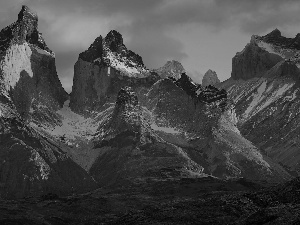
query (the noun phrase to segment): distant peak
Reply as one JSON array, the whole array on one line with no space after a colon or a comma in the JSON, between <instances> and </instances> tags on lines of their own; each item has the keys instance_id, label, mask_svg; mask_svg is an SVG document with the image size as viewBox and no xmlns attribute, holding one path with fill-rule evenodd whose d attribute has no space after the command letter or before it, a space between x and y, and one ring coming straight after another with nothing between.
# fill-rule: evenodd
<instances>
[{"instance_id":1,"label":"distant peak","mask_svg":"<svg viewBox=\"0 0 300 225\"><path fill-rule=\"evenodd\" d=\"M210 69L204 74L202 81L202 86L204 86L215 85L219 83L220 83L220 81L218 77L216 72Z\"/></svg>"},{"instance_id":2,"label":"distant peak","mask_svg":"<svg viewBox=\"0 0 300 225\"><path fill-rule=\"evenodd\" d=\"M115 30L111 30L107 35L108 36L116 36L114 37L118 36L121 36L122 38L122 36L119 32Z\"/></svg>"},{"instance_id":3,"label":"distant peak","mask_svg":"<svg viewBox=\"0 0 300 225\"><path fill-rule=\"evenodd\" d=\"M216 74L216 72L210 69L204 74L207 74L212 73Z\"/></svg>"},{"instance_id":4,"label":"distant peak","mask_svg":"<svg viewBox=\"0 0 300 225\"><path fill-rule=\"evenodd\" d=\"M178 61L174 60L168 60L166 64L167 65L171 64L174 65L180 65L182 64Z\"/></svg>"},{"instance_id":5,"label":"distant peak","mask_svg":"<svg viewBox=\"0 0 300 225\"><path fill-rule=\"evenodd\" d=\"M28 20L29 19L37 21L38 19L37 13L36 13L30 9L30 8L25 5L23 5L21 10L18 15L18 21Z\"/></svg>"},{"instance_id":6,"label":"distant peak","mask_svg":"<svg viewBox=\"0 0 300 225\"><path fill-rule=\"evenodd\" d=\"M269 36L281 36L281 31L280 30L276 28L277 29L275 29L268 34L266 35Z\"/></svg>"}]
</instances>

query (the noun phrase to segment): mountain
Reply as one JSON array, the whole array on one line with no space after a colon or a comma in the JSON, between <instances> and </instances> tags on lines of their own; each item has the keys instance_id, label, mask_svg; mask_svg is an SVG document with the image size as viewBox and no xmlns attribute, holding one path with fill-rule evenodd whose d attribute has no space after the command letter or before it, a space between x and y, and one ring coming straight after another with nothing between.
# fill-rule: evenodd
<instances>
[{"instance_id":1,"label":"mountain","mask_svg":"<svg viewBox=\"0 0 300 225\"><path fill-rule=\"evenodd\" d=\"M213 176L223 179L244 177L254 180L263 180L271 183L284 181L291 177L283 168L275 163L268 157L260 153L259 149L241 135L236 126L236 120L227 98L227 92L210 85L203 87L193 82L191 78L183 72L178 79L171 77L162 79L155 71L133 74L124 72L123 68L114 66L121 62L120 55L124 54L123 61L133 61L137 67L142 68L142 61L129 56L121 35L115 31L111 31L103 40L101 36L95 40L88 50L81 53L75 65L74 82L70 100L56 113L62 117L61 123L51 127L43 126L43 131L58 141L61 140L69 146L65 149L73 160L90 173L101 186L112 185L148 179L179 179L183 177ZM114 55L115 65L108 61L108 55Z\"/></svg>"},{"instance_id":2,"label":"mountain","mask_svg":"<svg viewBox=\"0 0 300 225\"><path fill-rule=\"evenodd\" d=\"M238 120L238 127L243 135L261 149L263 153L267 155L282 165L293 173L298 174L300 170L299 164L300 156L298 151L299 139L298 135L299 131L299 84L300 72L297 57L298 48L296 44L296 38L291 39L281 36L281 32L277 29L264 36L252 36L251 41L242 52L237 54L233 59L232 77L218 86L227 90L229 98L233 100ZM236 60L243 62L250 67L243 67L243 63L238 65ZM248 50L252 54L249 59ZM276 58L276 61L271 60Z\"/></svg>"},{"instance_id":3,"label":"mountain","mask_svg":"<svg viewBox=\"0 0 300 225\"><path fill-rule=\"evenodd\" d=\"M121 34L114 30L113 30L108 33L106 37L99 36L89 48L89 49L81 53L74 67L74 75L72 91L70 101L70 107L74 112L85 113L90 113L108 102L113 103L116 99L117 93L122 86L134 83L138 86L148 85L154 82L158 79L158 76L150 73L148 69L146 69L140 56L132 51L127 49L123 43L123 39Z\"/></svg>"},{"instance_id":4,"label":"mountain","mask_svg":"<svg viewBox=\"0 0 300 225\"><path fill-rule=\"evenodd\" d=\"M153 71L155 72L162 78L172 77L177 80L180 78L182 73L185 73L185 70L181 63L177 61L173 60L169 61L167 61L167 63L163 66Z\"/></svg>"},{"instance_id":5,"label":"mountain","mask_svg":"<svg viewBox=\"0 0 300 225\"><path fill-rule=\"evenodd\" d=\"M16 22L0 31L0 224L170 224L265 224L297 224L299 220L299 178L292 179L299 174L299 72L297 59L284 51L297 52L297 39L285 39L278 29L263 37L254 36L244 50L234 57L232 78L219 84L215 71L208 70L202 85L193 82L179 62L171 61L158 70L149 70L144 66L142 58L124 45L122 35L113 29L105 38L99 35L86 51L80 53L74 68L74 83L70 97L63 89L55 69L55 55L47 46L38 29L38 16L27 7L23 5Z\"/></svg>"},{"instance_id":6,"label":"mountain","mask_svg":"<svg viewBox=\"0 0 300 225\"><path fill-rule=\"evenodd\" d=\"M54 53L48 48L37 28L38 24L38 16L27 7L23 5L16 22L0 31L1 46L0 71L0 184L0 198L17 198L27 196L37 196L51 192L64 195L79 192L84 192L95 188L96 184L91 177L79 166L50 138L35 128L47 123L59 123L59 116L54 113L68 100L68 95L63 89L56 72Z\"/></svg>"},{"instance_id":7,"label":"mountain","mask_svg":"<svg viewBox=\"0 0 300 225\"><path fill-rule=\"evenodd\" d=\"M206 87L207 86L211 85L213 86L219 83L220 83L220 81L218 77L216 72L209 69L204 75L202 81L202 86Z\"/></svg>"},{"instance_id":8,"label":"mountain","mask_svg":"<svg viewBox=\"0 0 300 225\"><path fill-rule=\"evenodd\" d=\"M1 82L0 91L3 96L14 103L19 114L25 117L30 117L29 112L33 110L41 104L50 109L56 109L63 105L63 102L68 99L68 95L64 90L58 78L56 70L54 53L49 49L41 35L37 30L38 22L38 18L36 14L31 11L28 7L23 6L19 14L16 22L0 31L1 55L0 80Z\"/></svg>"}]
</instances>

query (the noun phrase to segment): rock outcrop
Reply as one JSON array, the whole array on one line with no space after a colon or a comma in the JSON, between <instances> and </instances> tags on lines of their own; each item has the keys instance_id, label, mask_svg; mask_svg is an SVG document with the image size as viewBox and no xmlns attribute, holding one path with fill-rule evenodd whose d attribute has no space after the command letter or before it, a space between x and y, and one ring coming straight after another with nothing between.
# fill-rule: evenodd
<instances>
[{"instance_id":1,"label":"rock outcrop","mask_svg":"<svg viewBox=\"0 0 300 225\"><path fill-rule=\"evenodd\" d=\"M171 61L167 61L167 63L163 66L158 69L154 70L161 78L164 78L171 77L177 80L180 79L182 73L185 73L185 70L181 63L177 61L173 60Z\"/></svg>"},{"instance_id":2,"label":"rock outcrop","mask_svg":"<svg viewBox=\"0 0 300 225\"><path fill-rule=\"evenodd\" d=\"M202 86L205 87L210 85L214 86L219 83L220 83L220 81L218 77L216 72L209 69L204 75L202 81Z\"/></svg>"},{"instance_id":3,"label":"rock outcrop","mask_svg":"<svg viewBox=\"0 0 300 225\"><path fill-rule=\"evenodd\" d=\"M271 53L258 46L255 40L255 37L253 36L249 44L240 52L235 55L232 60L232 70L231 77L236 80L239 79L247 80L255 77L259 77L263 76L266 72L284 58L276 54Z\"/></svg>"}]
</instances>

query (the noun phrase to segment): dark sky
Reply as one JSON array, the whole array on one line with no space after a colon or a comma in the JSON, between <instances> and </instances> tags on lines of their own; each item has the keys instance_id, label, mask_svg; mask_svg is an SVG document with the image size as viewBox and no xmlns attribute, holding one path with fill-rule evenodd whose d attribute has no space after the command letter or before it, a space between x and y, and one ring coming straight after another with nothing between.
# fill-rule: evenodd
<instances>
[{"instance_id":1,"label":"dark sky","mask_svg":"<svg viewBox=\"0 0 300 225\"><path fill-rule=\"evenodd\" d=\"M65 88L70 91L72 86L73 68L79 53L87 49L94 39L100 35L104 36L112 29L118 30L123 36L126 46L143 57L144 62L148 68L157 68L165 64L167 60L175 59L181 62L189 74L196 82L200 82L203 74L209 69L215 70L221 80L229 79L231 71L231 60L235 53L242 50L245 45L249 42L252 34L263 35L276 28L280 29L284 35L291 37L300 32L300 0L295 0L0 0L0 29L15 21L23 3L33 9L39 15L39 29L43 34L47 44L56 54L56 58L58 73Z\"/></svg>"}]
</instances>

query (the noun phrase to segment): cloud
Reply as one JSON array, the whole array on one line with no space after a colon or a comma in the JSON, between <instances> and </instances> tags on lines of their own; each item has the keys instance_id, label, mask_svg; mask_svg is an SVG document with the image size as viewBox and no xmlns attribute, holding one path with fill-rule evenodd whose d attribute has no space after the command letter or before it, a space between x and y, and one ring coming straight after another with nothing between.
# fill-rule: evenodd
<instances>
[{"instance_id":1,"label":"cloud","mask_svg":"<svg viewBox=\"0 0 300 225\"><path fill-rule=\"evenodd\" d=\"M191 70L193 71L187 71L187 75L191 77L193 80L195 82L199 84L202 84L202 80L204 75L199 71L195 70Z\"/></svg>"}]
</instances>

